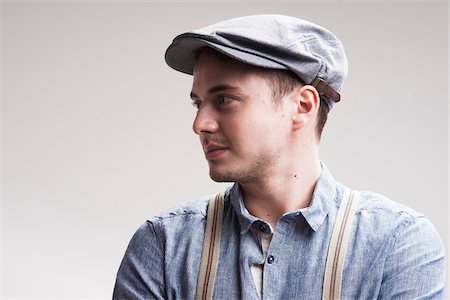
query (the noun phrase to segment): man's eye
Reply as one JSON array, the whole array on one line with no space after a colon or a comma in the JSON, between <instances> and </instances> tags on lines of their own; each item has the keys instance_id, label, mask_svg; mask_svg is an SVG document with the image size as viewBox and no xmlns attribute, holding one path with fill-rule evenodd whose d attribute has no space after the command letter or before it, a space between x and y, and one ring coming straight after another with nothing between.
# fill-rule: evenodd
<instances>
[{"instance_id":1,"label":"man's eye","mask_svg":"<svg viewBox=\"0 0 450 300\"><path fill-rule=\"evenodd\" d=\"M199 109L201 104L201 102L196 100L194 100L193 102L192 100L192 104L195 108Z\"/></svg>"},{"instance_id":2,"label":"man's eye","mask_svg":"<svg viewBox=\"0 0 450 300\"><path fill-rule=\"evenodd\" d=\"M227 104L233 100L233 98L226 96L218 96L218 101L220 105L223 105Z\"/></svg>"}]
</instances>

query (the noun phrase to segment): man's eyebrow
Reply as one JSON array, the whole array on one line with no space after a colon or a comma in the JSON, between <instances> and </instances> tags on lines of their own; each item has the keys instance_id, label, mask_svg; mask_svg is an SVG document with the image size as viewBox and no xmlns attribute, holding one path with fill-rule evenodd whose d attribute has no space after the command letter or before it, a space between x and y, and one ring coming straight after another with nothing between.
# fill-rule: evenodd
<instances>
[{"instance_id":1,"label":"man's eyebrow","mask_svg":"<svg viewBox=\"0 0 450 300\"><path fill-rule=\"evenodd\" d=\"M208 94L212 94L229 90L238 90L239 88L240 87L229 85L218 85L213 87L208 90ZM190 96L191 99L198 99L199 97L195 93L191 91Z\"/></svg>"}]
</instances>

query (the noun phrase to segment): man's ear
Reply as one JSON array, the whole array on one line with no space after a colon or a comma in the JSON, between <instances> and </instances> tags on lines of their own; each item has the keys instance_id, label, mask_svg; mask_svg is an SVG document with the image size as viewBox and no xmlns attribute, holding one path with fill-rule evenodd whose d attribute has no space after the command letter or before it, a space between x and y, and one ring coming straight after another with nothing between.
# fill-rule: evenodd
<instances>
[{"instance_id":1,"label":"man's ear","mask_svg":"<svg viewBox=\"0 0 450 300\"><path fill-rule=\"evenodd\" d=\"M309 123L314 121L315 122L320 103L320 97L317 91L313 86L309 85L305 85L300 87L294 91L293 97L295 97L296 103L296 112L294 115L294 130L305 126L305 124Z\"/></svg>"}]
</instances>

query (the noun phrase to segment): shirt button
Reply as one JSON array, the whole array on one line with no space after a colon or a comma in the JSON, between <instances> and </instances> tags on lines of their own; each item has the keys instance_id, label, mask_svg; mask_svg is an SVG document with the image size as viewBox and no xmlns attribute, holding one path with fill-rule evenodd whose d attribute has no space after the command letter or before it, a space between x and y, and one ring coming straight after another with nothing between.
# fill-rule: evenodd
<instances>
[{"instance_id":1,"label":"shirt button","mask_svg":"<svg viewBox=\"0 0 450 300\"><path fill-rule=\"evenodd\" d=\"M271 264L273 263L275 259L273 255L269 255L267 261L270 265Z\"/></svg>"}]
</instances>

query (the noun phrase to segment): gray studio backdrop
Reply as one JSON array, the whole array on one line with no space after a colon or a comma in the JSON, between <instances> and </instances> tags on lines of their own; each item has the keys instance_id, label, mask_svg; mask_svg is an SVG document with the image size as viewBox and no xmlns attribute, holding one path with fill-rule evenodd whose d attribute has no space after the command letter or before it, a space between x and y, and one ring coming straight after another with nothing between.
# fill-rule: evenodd
<instances>
[{"instance_id":1,"label":"gray studio backdrop","mask_svg":"<svg viewBox=\"0 0 450 300\"><path fill-rule=\"evenodd\" d=\"M343 99L333 110L323 136L321 156L338 180L356 189L376 191L425 213L433 222L446 244L448 240L447 217L447 120L448 38L446 1L411 2L331 1L290 1L282 3L259 1L234 3L200 2L157 3L149 1L127 2L90 1L74 2L3 1L2 6L2 155L2 239L0 272L3 278L0 296L4 299L110 299L116 272L129 240L136 229L146 218L185 201L223 189L226 185L211 182L199 143L190 126L195 112L189 101L191 78L167 68L163 59L164 51L176 34L227 18L256 13L276 13L293 15L319 23L335 32L343 40L349 59L349 76L343 91Z\"/></svg>"}]
</instances>

